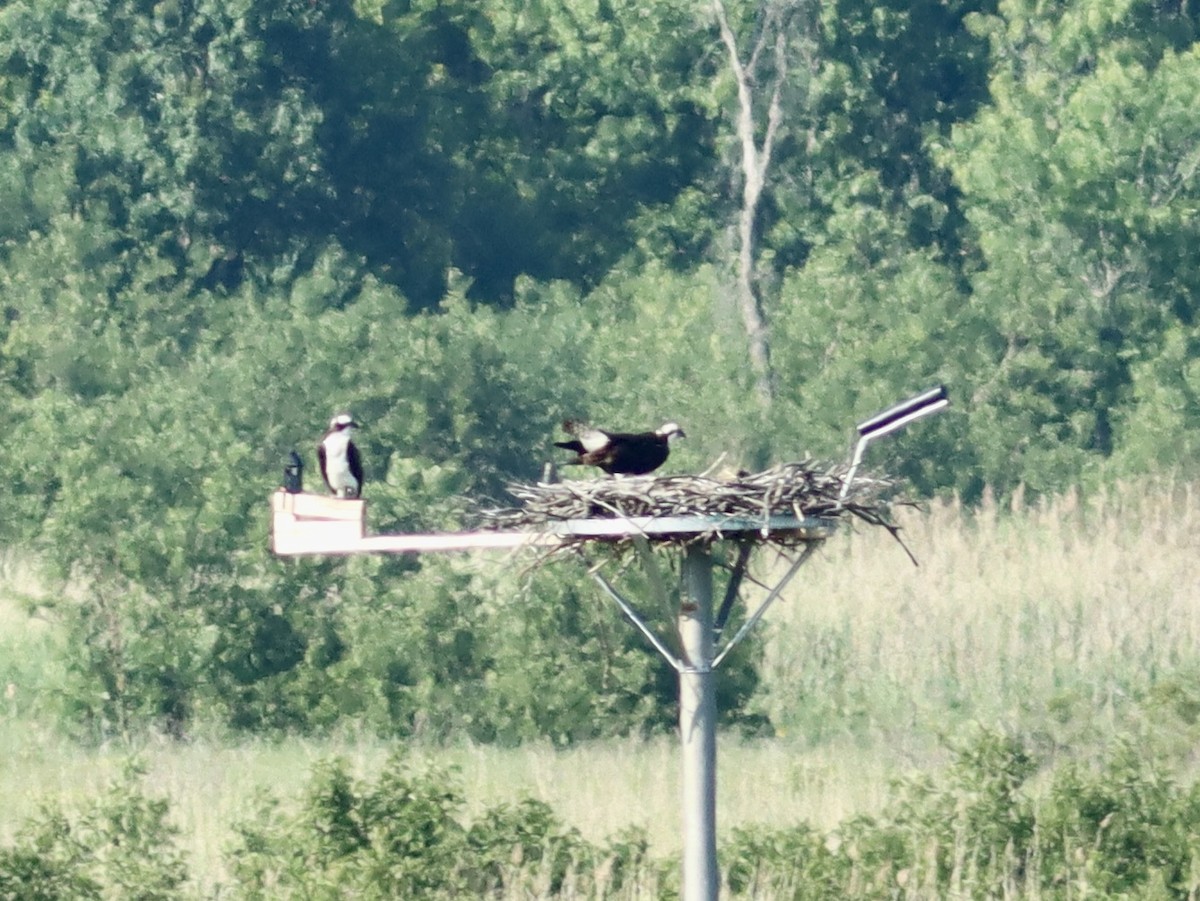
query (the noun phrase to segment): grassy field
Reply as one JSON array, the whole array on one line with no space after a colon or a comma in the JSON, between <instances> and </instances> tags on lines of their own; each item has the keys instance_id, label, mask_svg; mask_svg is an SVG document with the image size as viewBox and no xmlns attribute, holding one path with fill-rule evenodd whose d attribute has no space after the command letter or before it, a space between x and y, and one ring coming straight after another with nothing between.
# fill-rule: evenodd
<instances>
[{"instance_id":1,"label":"grassy field","mask_svg":"<svg viewBox=\"0 0 1200 901\"><path fill-rule=\"evenodd\" d=\"M598 842L630 825L645 828L656 855L679 851L678 745L670 738L651 741L615 741L561 750L546 746L504 749L482 746L409 749L412 760L457 768L472 814L496 803L530 797L549 803L561 817L589 839ZM210 882L222 877L221 851L232 835L230 825L253 814L257 792L267 789L285 799L298 795L316 761L339 755L361 776L375 776L395 747L378 740L255 742L221 746L202 741L182 745L168 741L142 743L135 751L147 765L147 791L170 798L173 818L182 831L181 843L195 871ZM746 743L726 736L719 745L719 815L722 828L765 821L780 825L805 821L830 829L848 814L876 810L884 800L890 779L903 773L905 764L875 750L836 743L805 749L787 741ZM70 804L98 795L109 782L117 778L131 750L125 746L86 751L52 736L10 721L0 735L0 753L5 754L4 808L0 815L0 840L8 841L45 798L59 798Z\"/></svg>"},{"instance_id":2,"label":"grassy field","mask_svg":"<svg viewBox=\"0 0 1200 901\"><path fill-rule=\"evenodd\" d=\"M1181 774L1193 775L1196 711L1189 708L1200 663L1200 585L1195 566L1200 502L1195 485L1133 484L1087 500L1071 495L1035 505L990 506L970 514L949 502L903 515L904 539L921 563L917 568L883 530L860 528L836 535L766 617L767 657L760 705L779 730L775 739L722 738L719 750L719 829L760 822L778 826L804 821L828 830L851 814L877 812L887 801L894 778L915 772L935 772L946 759L945 744L975 721L1012 728L1032 737L1046 756L1092 757L1121 733L1152 731L1166 747L1175 749ZM542 745L509 750L488 747L412 748L412 756L458 767L469 803L477 808L526 796L544 800L588 838L599 840L630 824L645 827L656 854L679 848L677 748L672 738L647 742L617 741L558 750ZM299 790L316 760L340 754L365 776L376 772L394 748L375 740L179 744L147 738L136 750L148 767L148 790L168 796L192 870L208 884L222 877L221 852L234 821L250 813L257 792L266 789L285 798ZM33 590L29 574L11 563L4 568L8 599L0 603L0 675L6 688L0 721L0 754L5 759L0 837L8 841L44 798L84 799L118 774L130 748L79 749L38 721L35 694L56 676L45 664L61 652L49 623L26 616L16 599Z\"/></svg>"},{"instance_id":3,"label":"grassy field","mask_svg":"<svg viewBox=\"0 0 1200 901\"><path fill-rule=\"evenodd\" d=\"M772 616L765 708L784 729L790 724L811 738L829 730L864 737L934 733L972 719L1004 724L1038 736L1054 747L1067 749L1137 725L1154 712L1154 701L1169 701L1180 677L1186 681L1200 670L1200 587L1196 564L1200 504L1195 485L1130 485L1084 500L1073 494L1027 507L1018 499L1003 511L990 504L970 515L950 503L904 517L904 537L921 564L914 568L881 529L863 530L830 541L800 594Z\"/></svg>"}]
</instances>

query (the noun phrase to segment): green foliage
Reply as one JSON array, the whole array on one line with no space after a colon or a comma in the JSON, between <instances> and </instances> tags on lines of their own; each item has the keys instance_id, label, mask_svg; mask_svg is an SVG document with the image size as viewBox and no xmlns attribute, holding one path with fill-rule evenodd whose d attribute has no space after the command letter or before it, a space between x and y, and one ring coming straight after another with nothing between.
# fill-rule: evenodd
<instances>
[{"instance_id":1,"label":"green foliage","mask_svg":"<svg viewBox=\"0 0 1200 901\"><path fill-rule=\"evenodd\" d=\"M1193 834L1198 792L1180 789L1152 758L1131 743L1117 750L1098 772L1069 761L1053 771L1047 791L1035 792L1029 784L1039 768L1020 740L989 730L980 730L957 748L944 778L910 780L897 787L895 799L879 818L854 818L826 837L803 825L785 829L758 827L736 830L722 850L728 883L737 896L803 899L910 897L1103 897L1182 898L1195 891L1200 849Z\"/></svg>"},{"instance_id":2,"label":"green foliage","mask_svg":"<svg viewBox=\"0 0 1200 901\"><path fill-rule=\"evenodd\" d=\"M729 897L764 899L870 899L900 897L1185 898L1197 890L1200 859L1195 823L1200 811L1200 790L1172 779L1145 736L1127 736L1092 766L1077 759L1036 758L1021 738L992 729L978 728L955 740L943 773L901 781L877 816L855 816L827 834L808 825L758 824L734 829L720 841L719 860ZM298 800L262 795L254 811L236 824L236 840L227 848L219 896L238 899L313 898L624 898L654 892L655 897L678 897L678 859L650 857L645 836L635 829L593 844L563 822L548 805L531 799L485 807L471 817L457 774L443 768L413 766L398 753L372 778L357 777L343 759L317 762ZM166 803L143 794L141 770L135 766L80 812L50 806L0 851L0 899L107 898L176 899L200 897L190 884Z\"/></svg>"},{"instance_id":3,"label":"green foliage","mask_svg":"<svg viewBox=\"0 0 1200 901\"><path fill-rule=\"evenodd\" d=\"M674 718L676 686L668 667L618 615L613 604L581 573L561 567L537 575L506 605L492 625L495 642L495 668L486 681L495 739L511 742L547 735L560 744L596 738L611 731L634 734L669 728Z\"/></svg>"},{"instance_id":4,"label":"green foliage","mask_svg":"<svg viewBox=\"0 0 1200 901\"><path fill-rule=\"evenodd\" d=\"M576 5L340 2L42 0L7 3L0 15L0 406L9 476L0 492L0 538L38 556L60 581L49 611L67 626L74 655L62 704L80 730L98 738L150 726L181 736L199 719L238 729L315 730L356 719L381 732L563 741L662 726L671 684L572 575L542 580L518 603L515 582L441 561L278 561L267 556L263 504L288 450L301 449L313 487L312 444L333 410L351 406L363 420L372 526L377 532L468 527L473 504L504 503L509 480L536 478L566 415L629 428L676 418L692 435L670 460L680 471L758 466L804 454L841 458L851 423L935 379L951 385L954 410L881 448L872 462L907 478L922 492L1054 491L1067 483L1190 463L1196 421L1196 200L1195 16L1182 6L1137 0L1047 6L1028 2L825 4L788 45L796 50L759 236L780 398L768 418L755 408L739 321L728 300L723 232L730 214L731 84L707 8L685 0L646 10L625 0ZM756 682L754 645L736 663L726 710L743 715ZM728 3L740 36L751 42L762 4ZM852 711L852 688L832 703Z\"/></svg>"},{"instance_id":5,"label":"green foliage","mask_svg":"<svg viewBox=\"0 0 1200 901\"><path fill-rule=\"evenodd\" d=\"M438 305L451 266L467 273L484 301L507 301L518 273L594 282L630 241L627 224L644 206L668 202L704 160L703 121L686 93L684 12L653 18L659 30L629 29L638 40L618 40L611 9L534 19L502 8L487 16L474 5L387 4L359 11L347 2L312 4L165 0L148 11L134 0L10 4L0 25L5 104L0 143L6 162L0 235L50 234L76 217L106 228L97 260L116 264L128 279L151 278L156 286L225 291L238 288L255 266L309 273L330 240L347 250L352 281L371 274L402 290L424 309ZM612 47L603 81L594 79L596 51Z\"/></svg>"},{"instance_id":6,"label":"green foliage","mask_svg":"<svg viewBox=\"0 0 1200 901\"><path fill-rule=\"evenodd\" d=\"M825 837L810 827L802 825L787 830L758 826L735 829L722 848L721 861L725 880L734 896L747 897L788 897L802 901L844 896L844 873L840 871L837 855L827 847Z\"/></svg>"},{"instance_id":7,"label":"green foliage","mask_svg":"<svg viewBox=\"0 0 1200 901\"><path fill-rule=\"evenodd\" d=\"M58 899L125 898L146 901L168 901L190 897L187 891L188 872L183 856L175 844L177 829L168 821L168 802L144 795L140 782L144 772L135 764L130 764L122 778L109 786L104 795L76 813L50 807L28 825L17 842L0 850L0 898L26 901Z\"/></svg>"},{"instance_id":8,"label":"green foliage","mask_svg":"<svg viewBox=\"0 0 1200 901\"><path fill-rule=\"evenodd\" d=\"M1193 106L1182 101L1178 86L1194 77L1196 55L1178 37L1194 26L1189 18L1152 3L1132 2L1117 4L1083 3L1059 10L1034 11L1021 3L1001 4L999 17L971 20L992 45L991 104L953 134L953 151L943 156L962 190L978 249L978 270L971 276L973 330L987 361L973 378L971 440L980 450L980 465L1002 486L1004 469L1041 491L1062 484L1129 442L1147 463L1168 461L1171 453L1166 447L1154 462L1147 441L1130 424L1162 434L1136 411L1146 371L1166 371L1157 358L1191 328L1195 290L1183 249L1192 243L1197 186L1189 156L1197 124ZM1187 394L1172 384L1170 406L1187 405Z\"/></svg>"},{"instance_id":9,"label":"green foliage","mask_svg":"<svg viewBox=\"0 0 1200 901\"><path fill-rule=\"evenodd\" d=\"M805 268L789 276L782 286L775 326L781 352L775 354L782 382L803 386L780 401L773 415L775 440L797 455L808 453L824 459L840 459L848 452L848 424L939 381L950 386L952 399L959 397L979 360L977 346L966 338L960 319L961 296L953 271L929 253L908 250L886 218L880 214L850 207L834 218L839 240L814 251ZM976 447L963 432L972 413L955 405L950 411L872 449L871 464L907 478L926 492L947 485L976 490L997 472L982 468ZM948 356L945 348L961 341L962 352Z\"/></svg>"},{"instance_id":10,"label":"green foliage","mask_svg":"<svg viewBox=\"0 0 1200 901\"><path fill-rule=\"evenodd\" d=\"M1200 810L1200 797L1194 788L1189 792L1181 791L1159 760L1147 756L1143 744L1126 739L1098 774L1082 773L1078 766L1066 766L1055 774L1042 827L1048 835L1060 836L1064 846L1077 849L1075 853L1053 858L1056 880L1107 896L1136 893L1160 884L1166 897L1173 891L1194 891L1198 851L1193 825Z\"/></svg>"},{"instance_id":11,"label":"green foliage","mask_svg":"<svg viewBox=\"0 0 1200 901\"><path fill-rule=\"evenodd\" d=\"M465 801L450 772L433 769L417 772L395 756L375 782L355 781L341 761L328 761L316 766L300 813L282 817L268 799L258 820L241 824L239 844L233 851L234 896L241 898L478 898L540 885L546 897L577 897L573 892L589 891L602 877L604 889L619 891L626 880L637 879L646 865L644 836L624 835L604 846L594 846L560 823L550 807L532 800L489 808L467 825L461 814Z\"/></svg>"},{"instance_id":12,"label":"green foliage","mask_svg":"<svg viewBox=\"0 0 1200 901\"><path fill-rule=\"evenodd\" d=\"M902 798L890 816L889 827L898 830L923 869L912 876L942 887L980 877L1002 883L1012 878L1007 869L1018 870L1031 853L1036 818L1024 789L1026 782L1037 770L1036 764L1019 739L982 728L955 749L955 758L942 785L926 779L915 780L903 787Z\"/></svg>"},{"instance_id":13,"label":"green foliage","mask_svg":"<svg viewBox=\"0 0 1200 901\"><path fill-rule=\"evenodd\" d=\"M779 171L762 224L766 263L782 273L806 270L810 254L836 241L837 221L848 210L887 218L911 250L933 250L953 262L962 241L962 215L957 194L942 165L930 151L955 123L969 120L986 98L987 74L985 41L961 27L964 17L994 11L995 1L858 3L851 0L820 5L808 38L810 45L794 62L787 121L775 165ZM751 17L760 3L737 4Z\"/></svg>"}]
</instances>

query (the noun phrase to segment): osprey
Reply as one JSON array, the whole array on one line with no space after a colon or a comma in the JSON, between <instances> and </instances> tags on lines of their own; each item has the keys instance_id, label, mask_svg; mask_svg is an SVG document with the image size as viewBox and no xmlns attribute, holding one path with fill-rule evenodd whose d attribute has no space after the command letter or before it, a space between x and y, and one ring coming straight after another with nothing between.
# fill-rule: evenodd
<instances>
[{"instance_id":1,"label":"osprey","mask_svg":"<svg viewBox=\"0 0 1200 901\"><path fill-rule=\"evenodd\" d=\"M342 413L333 417L328 431L318 445L317 452L321 474L333 495L340 498L356 498L360 496L363 484L363 470L360 453L351 439L352 430L359 426L350 414Z\"/></svg>"},{"instance_id":2,"label":"osprey","mask_svg":"<svg viewBox=\"0 0 1200 901\"><path fill-rule=\"evenodd\" d=\"M574 437L572 441L555 442L555 446L575 452L577 457L568 463L597 466L608 474L637 475L649 473L661 466L668 458L670 438L686 436L682 428L674 422L667 422L655 431L636 433L609 432L572 420L563 423L563 430Z\"/></svg>"}]
</instances>

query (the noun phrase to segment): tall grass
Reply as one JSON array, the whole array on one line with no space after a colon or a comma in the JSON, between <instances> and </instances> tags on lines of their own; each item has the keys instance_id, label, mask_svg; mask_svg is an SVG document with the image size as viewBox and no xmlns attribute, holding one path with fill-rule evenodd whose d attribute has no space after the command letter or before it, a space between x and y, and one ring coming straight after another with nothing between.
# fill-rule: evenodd
<instances>
[{"instance_id":1,"label":"tall grass","mask_svg":"<svg viewBox=\"0 0 1200 901\"><path fill-rule=\"evenodd\" d=\"M936 771L943 764L942 741L974 721L1011 726L1034 738L1048 754L1088 758L1118 733L1153 728L1175 736L1185 765L1197 731L1200 661L1200 583L1195 570L1200 499L1195 485L1166 482L1127 484L1086 498L1073 493L1027 505L1020 497L1003 507L989 501L976 511L946 501L902 514L903 538L921 562L917 568L884 531L862 527L834 535L767 616L764 679L758 703L778 729L777 738L751 741L723 735L719 746L718 815L720 833L758 822L775 826L806 822L825 831L854 815L882 810L901 774ZM344 756L363 776L376 773L394 747L370 738L177 744L148 736L139 747L78 748L62 738L45 718L44 694L55 686L64 650L51 625L13 599L34 593L29 573L10 563L4 568L9 598L0 603L0 753L4 758L0 840L9 840L44 798L87 798L113 778L132 749L147 763L149 790L167 795L193 872L210 887L224 877L222 854L235 821L250 814L261 789L286 798L299 792L316 760ZM589 839L600 840L630 825L645 828L655 854L674 853L679 847L677 743L672 736L650 741L611 741L561 750L540 745L508 750L486 747L412 748L413 756L456 767L474 810L526 796L545 801Z\"/></svg>"},{"instance_id":2,"label":"tall grass","mask_svg":"<svg viewBox=\"0 0 1200 901\"><path fill-rule=\"evenodd\" d=\"M862 528L831 539L806 572L804 583L770 619L763 706L781 730L814 742L839 734L866 740L932 735L972 719L1003 723L1042 735L1048 743L1071 745L1138 724L1148 713L1143 702L1169 696L1176 679L1192 679L1200 670L1200 582L1196 567L1200 498L1194 485L1155 482L1123 485L1088 498L1073 493L1027 505L1019 495L1003 510L990 500L971 512L949 501L902 515L903 537L920 562L916 568L883 530Z\"/></svg>"},{"instance_id":3,"label":"tall grass","mask_svg":"<svg viewBox=\"0 0 1200 901\"><path fill-rule=\"evenodd\" d=\"M396 746L369 737L218 744L202 740L186 744L150 738L136 745L83 749L53 735L10 720L0 731L0 745L9 756L2 784L6 802L0 813L0 842L11 840L47 797L75 804L97 795L118 776L131 753L145 762L147 791L170 799L172 819L182 830L180 843L195 871L209 883L224 878L223 849L232 836L232 824L255 814L257 797L266 790L285 801L298 797L317 761L340 756L362 779L376 776ZM414 763L454 767L468 800L467 815L526 796L545 802L589 841L599 842L629 827L643 828L656 855L676 853L681 848L679 750L673 736L648 741L616 740L560 750L544 744L511 749L474 745L408 748L407 755ZM722 830L764 821L780 824L807 822L830 829L847 816L879 809L902 767L876 750L833 745L807 750L786 742L743 742L725 735L719 745L718 811Z\"/></svg>"}]
</instances>

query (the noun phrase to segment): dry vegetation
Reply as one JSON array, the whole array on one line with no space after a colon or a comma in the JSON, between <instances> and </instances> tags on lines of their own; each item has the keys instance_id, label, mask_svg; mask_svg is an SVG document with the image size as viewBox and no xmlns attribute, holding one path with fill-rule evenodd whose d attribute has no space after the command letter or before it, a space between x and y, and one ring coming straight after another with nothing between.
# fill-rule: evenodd
<instances>
[{"instance_id":1,"label":"dry vegetation","mask_svg":"<svg viewBox=\"0 0 1200 901\"><path fill-rule=\"evenodd\" d=\"M697 516L755 521L767 524L771 516L788 516L801 520L810 517L832 522L853 517L874 525L887 525L891 519L891 496L896 488L890 480L861 471L847 486L847 465L820 465L807 460L776 465L759 473L621 477L510 485L508 490L521 502L518 508L483 511L483 519L489 525L520 529L546 528L565 521L592 518Z\"/></svg>"},{"instance_id":2,"label":"dry vegetation","mask_svg":"<svg viewBox=\"0 0 1200 901\"><path fill-rule=\"evenodd\" d=\"M1134 715L1131 702L1180 669L1200 664L1200 586L1195 567L1200 499L1193 484L1127 485L1086 499L1072 494L1028 506L1018 497L1004 510L989 502L971 514L948 502L901 518L907 541L921 561L916 569L890 543L867 529L829 541L810 569L803 593L773 615L767 674L770 712L783 723L795 714L796 696L816 692L846 700L845 715L891 709L908 720L875 723L881 727L917 728L946 721L947 710L1049 731L1048 740L1069 741L1071 727L1088 732L1115 727L1124 715Z\"/></svg>"},{"instance_id":3,"label":"dry vegetation","mask_svg":"<svg viewBox=\"0 0 1200 901\"><path fill-rule=\"evenodd\" d=\"M972 720L1009 725L1041 740L1048 754L1088 757L1123 730L1157 727L1177 731L1181 767L1190 766L1195 718L1171 709L1173 679L1200 668L1200 591L1195 566L1200 498L1191 484L1128 485L1088 498L1070 495L1037 504L985 505L973 513L947 502L901 515L906 542L921 561L916 568L883 529L846 529L828 542L769 615L763 706L781 733L774 740L742 741L726 735L720 748L720 829L761 821L780 826L804 820L827 829L849 814L879 810L895 776L940 766L942 735ZM459 767L467 797L478 806L528 795L549 802L564 819L597 840L629 824L646 827L656 853L677 850L676 746L664 739L647 743L618 741L558 751L542 746L507 751L481 747L413 751ZM364 774L378 769L391 749L379 742L352 740L238 744L148 742L142 749L152 790L169 795L192 865L209 879L220 878L220 854L232 820L247 813L257 788L285 795L299 788L314 760L333 754L345 755ZM44 796L86 797L116 772L127 749L79 750L36 721L37 703L28 697L40 677L37 659L53 645L45 623L28 620L13 601L0 604L7 701L0 709L0 749L7 760L0 837L9 838ZM21 594L24 573L9 567L10 594Z\"/></svg>"}]
</instances>

